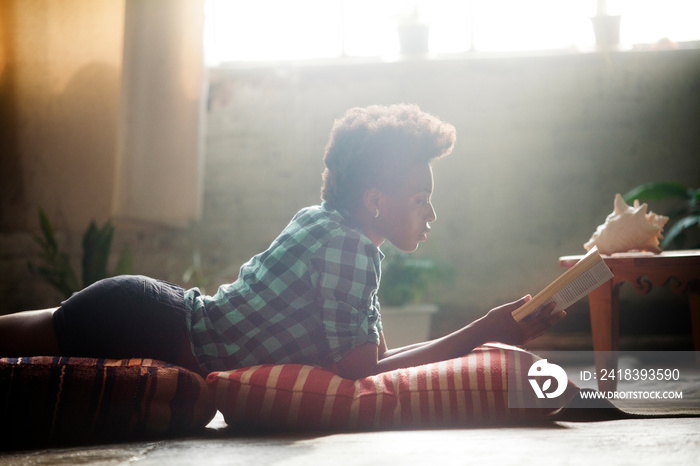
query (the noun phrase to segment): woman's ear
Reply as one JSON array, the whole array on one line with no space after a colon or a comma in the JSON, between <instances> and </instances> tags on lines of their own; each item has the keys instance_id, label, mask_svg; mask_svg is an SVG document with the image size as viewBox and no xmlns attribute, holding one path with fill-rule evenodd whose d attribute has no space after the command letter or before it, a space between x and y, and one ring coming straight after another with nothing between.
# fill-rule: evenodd
<instances>
[{"instance_id":1,"label":"woman's ear","mask_svg":"<svg viewBox=\"0 0 700 466\"><path fill-rule=\"evenodd\" d=\"M376 213L380 211L380 206L381 192L375 188L370 188L365 191L363 197L363 206L367 214L373 217L377 217Z\"/></svg>"}]
</instances>

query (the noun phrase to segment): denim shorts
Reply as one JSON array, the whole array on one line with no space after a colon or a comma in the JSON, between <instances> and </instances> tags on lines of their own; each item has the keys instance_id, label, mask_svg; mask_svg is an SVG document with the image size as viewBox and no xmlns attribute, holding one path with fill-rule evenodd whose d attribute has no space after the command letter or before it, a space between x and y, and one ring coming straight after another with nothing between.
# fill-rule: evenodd
<instances>
[{"instance_id":1,"label":"denim shorts","mask_svg":"<svg viewBox=\"0 0 700 466\"><path fill-rule=\"evenodd\" d=\"M150 358L175 363L183 346L187 341L190 312L185 305L183 289L175 285L143 276L119 276L101 280L74 294L60 305L53 315L54 328L62 355L70 356L123 359L128 358Z\"/></svg>"}]
</instances>

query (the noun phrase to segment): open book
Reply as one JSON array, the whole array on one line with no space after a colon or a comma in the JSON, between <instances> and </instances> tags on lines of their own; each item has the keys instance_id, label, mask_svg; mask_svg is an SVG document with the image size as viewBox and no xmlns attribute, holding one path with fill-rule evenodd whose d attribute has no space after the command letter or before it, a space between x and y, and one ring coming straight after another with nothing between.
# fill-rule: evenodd
<instances>
[{"instance_id":1,"label":"open book","mask_svg":"<svg viewBox=\"0 0 700 466\"><path fill-rule=\"evenodd\" d=\"M593 247L582 259L560 276L524 305L514 311L512 315L518 322L530 315L539 311L552 301L556 302L559 309L563 310L579 300L598 287L613 278L612 273L598 252L597 247Z\"/></svg>"}]
</instances>

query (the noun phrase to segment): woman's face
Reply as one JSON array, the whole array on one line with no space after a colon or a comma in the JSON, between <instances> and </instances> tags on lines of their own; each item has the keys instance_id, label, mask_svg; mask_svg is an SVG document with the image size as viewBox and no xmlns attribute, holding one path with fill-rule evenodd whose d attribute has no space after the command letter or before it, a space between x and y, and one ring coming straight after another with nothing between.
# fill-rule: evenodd
<instances>
[{"instance_id":1,"label":"woman's face","mask_svg":"<svg viewBox=\"0 0 700 466\"><path fill-rule=\"evenodd\" d=\"M425 241L430 230L429 223L436 221L436 214L431 203L431 197L433 190L433 177L431 165L427 164L417 165L408 170L407 176L394 194L381 193L379 203L379 216L376 220L376 230L380 235L402 251L409 252L416 250L420 242Z\"/></svg>"}]
</instances>

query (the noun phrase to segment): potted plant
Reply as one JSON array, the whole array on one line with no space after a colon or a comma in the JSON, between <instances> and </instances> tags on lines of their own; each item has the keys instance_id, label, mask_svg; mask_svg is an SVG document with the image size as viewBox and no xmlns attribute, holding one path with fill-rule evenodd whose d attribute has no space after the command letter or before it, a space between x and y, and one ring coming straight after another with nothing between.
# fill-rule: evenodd
<instances>
[{"instance_id":1,"label":"potted plant","mask_svg":"<svg viewBox=\"0 0 700 466\"><path fill-rule=\"evenodd\" d=\"M685 246L693 249L700 248L700 241L697 236L700 231L700 189L691 188L681 183L673 182L652 182L635 187L623 196L626 202L631 203L636 199L643 202L666 200L671 201L676 200L665 214L669 219L669 227L660 246L664 249L670 246L680 249Z\"/></svg>"},{"instance_id":2,"label":"potted plant","mask_svg":"<svg viewBox=\"0 0 700 466\"><path fill-rule=\"evenodd\" d=\"M420 12L418 6L412 6L414 7L399 16L397 30L399 39L400 51L401 55L424 55L428 53L429 31L429 26L420 20Z\"/></svg>"},{"instance_id":3,"label":"potted plant","mask_svg":"<svg viewBox=\"0 0 700 466\"><path fill-rule=\"evenodd\" d=\"M414 257L397 249L389 244L382 248L385 255L382 265L382 275L378 294L381 306L381 313L385 336L390 347L398 347L426 340L430 337L431 317L440 310L436 304L426 303L425 299L431 285L441 280L445 275L444 270L434 259Z\"/></svg>"},{"instance_id":4,"label":"potted plant","mask_svg":"<svg viewBox=\"0 0 700 466\"><path fill-rule=\"evenodd\" d=\"M113 275L128 274L132 268L132 257L128 244L124 244L114 273L110 274L107 267L114 232L114 228L109 221L102 227L98 227L94 221L87 227L82 238L82 280L78 280L78 274L74 271L67 253L60 251L54 228L43 210L39 208L39 219L42 235L36 235L35 240L41 248L41 257L43 264L39 265L29 262L28 266L31 273L41 278L51 285L67 299L75 292L99 280Z\"/></svg>"},{"instance_id":5,"label":"potted plant","mask_svg":"<svg viewBox=\"0 0 700 466\"><path fill-rule=\"evenodd\" d=\"M606 0L597 0L596 16L591 18L592 25L597 47L601 50L607 50L615 48L619 45L620 31L620 25L621 17L618 15L609 15L607 11L607 5Z\"/></svg>"}]
</instances>

